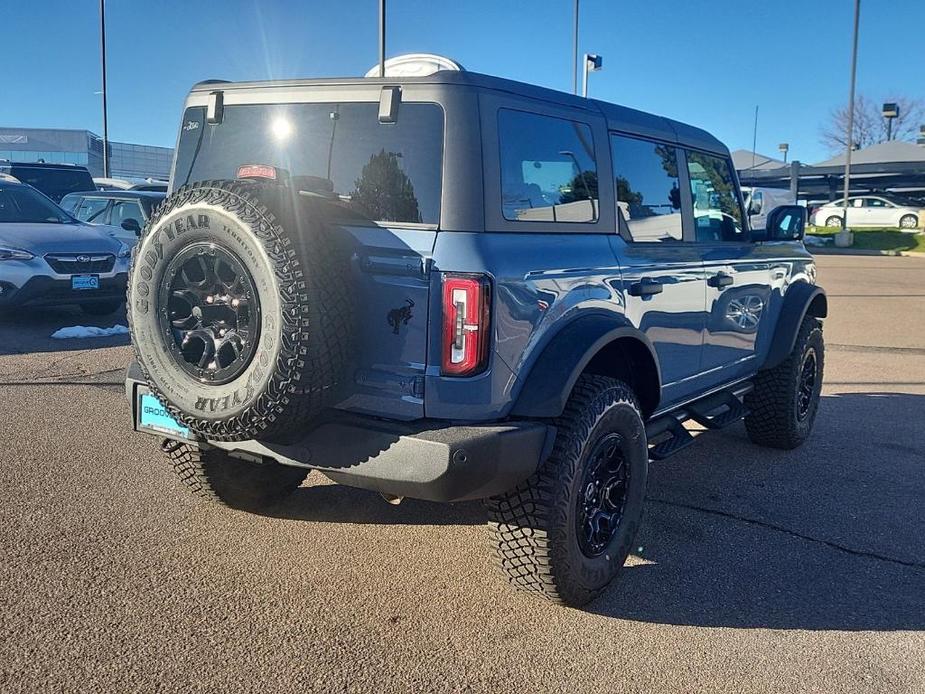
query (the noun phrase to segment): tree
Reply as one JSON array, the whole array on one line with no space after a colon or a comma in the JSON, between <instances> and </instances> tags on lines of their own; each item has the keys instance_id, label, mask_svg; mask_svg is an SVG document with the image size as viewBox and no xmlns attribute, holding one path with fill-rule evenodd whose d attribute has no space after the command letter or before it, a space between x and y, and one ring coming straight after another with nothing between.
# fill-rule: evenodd
<instances>
[{"instance_id":1,"label":"tree","mask_svg":"<svg viewBox=\"0 0 925 694\"><path fill-rule=\"evenodd\" d=\"M360 178L355 181L355 190L351 196L351 203L357 206L371 219L381 221L422 222L419 207L412 182L399 166L399 154L382 150L377 154L373 154L367 164L363 167Z\"/></svg>"},{"instance_id":2,"label":"tree","mask_svg":"<svg viewBox=\"0 0 925 694\"><path fill-rule=\"evenodd\" d=\"M882 103L860 94L856 99L853 129L853 143L855 148L864 148L887 140L887 124L881 113ZM897 103L899 107L899 116L892 121L892 139L897 140L915 141L920 124L925 123L925 101L902 96L898 96L883 100ZM846 134L849 116L847 105L833 110L820 132L820 143L834 155L843 152L846 147Z\"/></svg>"}]
</instances>

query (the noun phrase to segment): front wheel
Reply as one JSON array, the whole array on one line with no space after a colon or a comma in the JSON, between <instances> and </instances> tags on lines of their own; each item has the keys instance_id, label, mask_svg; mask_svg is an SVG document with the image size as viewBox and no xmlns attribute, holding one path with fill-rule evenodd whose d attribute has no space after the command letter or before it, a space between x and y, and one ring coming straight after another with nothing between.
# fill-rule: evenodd
<instances>
[{"instance_id":1,"label":"front wheel","mask_svg":"<svg viewBox=\"0 0 925 694\"><path fill-rule=\"evenodd\" d=\"M581 606L601 594L623 566L640 523L647 480L648 450L644 424L635 394L625 383L601 376L583 375L578 381L562 415L552 423L558 428L553 452L532 477L508 493L488 500L489 528L498 566L512 586L570 606Z\"/></svg>"},{"instance_id":2,"label":"front wheel","mask_svg":"<svg viewBox=\"0 0 925 694\"><path fill-rule=\"evenodd\" d=\"M915 229L918 225L918 219L914 214L910 214L900 217L899 224L900 228L907 229Z\"/></svg>"},{"instance_id":3,"label":"front wheel","mask_svg":"<svg viewBox=\"0 0 925 694\"><path fill-rule=\"evenodd\" d=\"M841 227L842 225L842 218L838 216L829 216L825 221L825 226L830 228Z\"/></svg>"},{"instance_id":4,"label":"front wheel","mask_svg":"<svg viewBox=\"0 0 925 694\"><path fill-rule=\"evenodd\" d=\"M782 363L770 369L760 371L755 379L753 391L746 395L744 402L750 413L745 419L746 430L751 441L759 445L787 450L794 449L805 441L811 432L818 409L824 369L824 344L821 324L818 319L808 316L803 320L791 353Z\"/></svg>"}]
</instances>

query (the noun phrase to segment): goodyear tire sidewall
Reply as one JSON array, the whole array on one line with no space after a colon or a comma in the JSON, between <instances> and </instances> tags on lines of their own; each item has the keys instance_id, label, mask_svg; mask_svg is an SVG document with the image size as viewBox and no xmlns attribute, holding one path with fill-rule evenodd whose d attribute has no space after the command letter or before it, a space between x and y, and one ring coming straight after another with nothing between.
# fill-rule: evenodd
<instances>
[{"instance_id":1,"label":"goodyear tire sidewall","mask_svg":"<svg viewBox=\"0 0 925 694\"><path fill-rule=\"evenodd\" d=\"M188 194L172 204L165 203L165 211L154 219L140 242L135 254L129 282L128 304L136 356L151 385L171 414L195 431L210 433L218 439L222 436L214 428L247 428L247 421L235 422L236 418L252 418L255 413L265 409L260 406L276 370L282 336L281 318L284 309L272 260L251 226L260 213L244 202L235 210L209 203L207 193L204 200ZM165 332L160 315L167 308L161 304L168 293L161 291L165 281L165 273L172 258L194 243L214 244L235 255L250 275L260 304L260 320L258 346L251 361L237 377L222 385L200 382L180 368L168 346L173 340L168 327Z\"/></svg>"}]
</instances>

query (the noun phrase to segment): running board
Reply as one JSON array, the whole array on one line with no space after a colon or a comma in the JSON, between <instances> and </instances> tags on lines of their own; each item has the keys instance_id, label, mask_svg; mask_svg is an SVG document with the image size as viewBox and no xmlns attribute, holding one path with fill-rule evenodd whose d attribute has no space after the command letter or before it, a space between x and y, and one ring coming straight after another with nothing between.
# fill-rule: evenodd
<instances>
[{"instance_id":1,"label":"running board","mask_svg":"<svg viewBox=\"0 0 925 694\"><path fill-rule=\"evenodd\" d=\"M662 460L682 450L692 444L696 438L682 425L689 420L693 420L708 429L719 429L727 427L741 420L750 413L740 399L754 388L751 383L745 383L731 389L712 394L649 422L646 426L646 431L648 440L664 437L661 441L649 447L649 455L651 460Z\"/></svg>"}]
</instances>

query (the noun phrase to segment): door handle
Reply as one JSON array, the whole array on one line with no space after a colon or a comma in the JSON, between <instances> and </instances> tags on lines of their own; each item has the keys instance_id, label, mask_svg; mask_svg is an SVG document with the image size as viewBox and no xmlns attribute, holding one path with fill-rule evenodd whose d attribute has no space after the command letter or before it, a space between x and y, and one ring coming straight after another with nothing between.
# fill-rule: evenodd
<instances>
[{"instance_id":1,"label":"door handle","mask_svg":"<svg viewBox=\"0 0 925 694\"><path fill-rule=\"evenodd\" d=\"M707 282L708 285L715 288L722 288L733 284L734 278L730 275L721 272L710 277Z\"/></svg>"},{"instance_id":2,"label":"door handle","mask_svg":"<svg viewBox=\"0 0 925 694\"><path fill-rule=\"evenodd\" d=\"M628 293L633 296L644 297L662 293L663 287L662 283L652 278L644 277L638 282L631 284L629 288Z\"/></svg>"}]
</instances>

